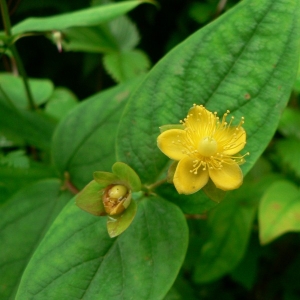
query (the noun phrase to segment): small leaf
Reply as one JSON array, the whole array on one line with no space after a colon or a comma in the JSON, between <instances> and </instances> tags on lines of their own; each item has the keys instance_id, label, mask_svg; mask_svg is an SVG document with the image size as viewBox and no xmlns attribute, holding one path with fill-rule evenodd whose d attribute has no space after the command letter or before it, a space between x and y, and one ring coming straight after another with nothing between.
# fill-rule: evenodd
<instances>
[{"instance_id":1,"label":"small leaf","mask_svg":"<svg viewBox=\"0 0 300 300\"><path fill-rule=\"evenodd\" d=\"M283 170L287 170L292 171L299 179L300 177L300 159L299 150L300 142L298 139L292 138L287 138L289 139L284 139L277 142L276 145L276 151L278 154L280 158L279 162L278 162L281 166Z\"/></svg>"},{"instance_id":2,"label":"small leaf","mask_svg":"<svg viewBox=\"0 0 300 300\"><path fill-rule=\"evenodd\" d=\"M17 108L24 108L28 107L27 97L25 89L23 80L21 77L12 75L11 73L0 73L0 85L3 90L7 96L13 103ZM30 78L28 81L32 94L33 100L36 105L40 105L44 103L49 99L53 92L54 88L53 84L50 80L46 79L34 79ZM3 97L2 93L0 91L0 97Z\"/></svg>"},{"instance_id":3,"label":"small leaf","mask_svg":"<svg viewBox=\"0 0 300 300\"><path fill-rule=\"evenodd\" d=\"M119 179L123 181L128 183L129 184L131 189L133 192L137 192L141 190L141 182L139 177L134 170L127 165L127 164L121 162L117 162L113 165L112 169L113 173L118 176Z\"/></svg>"},{"instance_id":4,"label":"small leaf","mask_svg":"<svg viewBox=\"0 0 300 300\"><path fill-rule=\"evenodd\" d=\"M76 97L72 92L65 88L58 88L54 90L54 91L50 98L49 98L45 108L45 112L49 115L50 115L59 120L63 118L68 112L78 104L78 101Z\"/></svg>"},{"instance_id":5,"label":"small leaf","mask_svg":"<svg viewBox=\"0 0 300 300\"><path fill-rule=\"evenodd\" d=\"M97 26L89 27L74 27L66 29L62 31L62 45L64 50L69 51L80 51L94 53L106 53L118 50L118 46L114 40L114 38L111 34L107 28L105 24ZM53 34L51 37L53 41ZM55 40L52 42L57 43Z\"/></svg>"},{"instance_id":6,"label":"small leaf","mask_svg":"<svg viewBox=\"0 0 300 300\"><path fill-rule=\"evenodd\" d=\"M107 221L107 228L109 235L111 238L115 237L119 235L127 229L133 220L136 214L137 209L137 205L135 201L132 199L130 204L128 208L121 214L116 216L108 216Z\"/></svg>"},{"instance_id":7,"label":"small leaf","mask_svg":"<svg viewBox=\"0 0 300 300\"><path fill-rule=\"evenodd\" d=\"M97 183L104 186L107 186L113 183L117 183L120 181L119 177L115 175L112 173L100 171L97 171L93 173L94 178Z\"/></svg>"},{"instance_id":8,"label":"small leaf","mask_svg":"<svg viewBox=\"0 0 300 300\"><path fill-rule=\"evenodd\" d=\"M258 217L259 221L259 233L260 241L262 245L269 243L286 232L293 231L300 232L300 192L297 186L290 182L282 180L277 182L270 186L268 190L265 193L261 201L259 208L259 213Z\"/></svg>"},{"instance_id":9,"label":"small leaf","mask_svg":"<svg viewBox=\"0 0 300 300\"><path fill-rule=\"evenodd\" d=\"M289 137L294 137L299 139L300 141L300 130L299 132L300 124L300 112L299 110L288 107L284 110L284 111L281 117L278 129L284 136Z\"/></svg>"},{"instance_id":10,"label":"small leaf","mask_svg":"<svg viewBox=\"0 0 300 300\"><path fill-rule=\"evenodd\" d=\"M102 191L105 186L106 185L102 186L100 184L93 180L78 194L75 198L76 205L82 209L83 210L94 215L98 216L102 216L106 215L102 199Z\"/></svg>"},{"instance_id":11,"label":"small leaf","mask_svg":"<svg viewBox=\"0 0 300 300\"><path fill-rule=\"evenodd\" d=\"M111 33L114 38L119 50L123 51L130 50L134 49L137 45L139 42L140 38L136 25L126 16L122 16L120 17L115 19L111 21L107 24L109 29Z\"/></svg>"},{"instance_id":12,"label":"small leaf","mask_svg":"<svg viewBox=\"0 0 300 300\"><path fill-rule=\"evenodd\" d=\"M203 190L208 197L212 200L218 203L222 201L225 197L227 192L217 188L214 183L210 180L209 180L207 184L203 187Z\"/></svg>"},{"instance_id":13,"label":"small leaf","mask_svg":"<svg viewBox=\"0 0 300 300\"><path fill-rule=\"evenodd\" d=\"M11 167L17 168L28 169L29 167L29 159L26 155L24 150L16 150L10 152L5 156L1 157L0 155L0 164L5 164Z\"/></svg>"},{"instance_id":14,"label":"small leaf","mask_svg":"<svg viewBox=\"0 0 300 300\"><path fill-rule=\"evenodd\" d=\"M168 169L167 176L167 182L169 183L173 183L174 174L175 174L177 166L179 162L177 161L173 161Z\"/></svg>"},{"instance_id":15,"label":"small leaf","mask_svg":"<svg viewBox=\"0 0 300 300\"><path fill-rule=\"evenodd\" d=\"M112 52L104 55L103 60L104 66L107 71L113 78L117 82L124 82L130 79L132 79L142 74L146 73L146 72L150 66L150 61L146 54L140 50L129 50L121 52Z\"/></svg>"}]
</instances>

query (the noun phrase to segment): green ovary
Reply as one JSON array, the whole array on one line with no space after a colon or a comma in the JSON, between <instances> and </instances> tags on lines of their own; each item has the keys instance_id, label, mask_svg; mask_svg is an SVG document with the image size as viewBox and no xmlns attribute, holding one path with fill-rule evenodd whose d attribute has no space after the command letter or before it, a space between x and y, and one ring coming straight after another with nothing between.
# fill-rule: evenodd
<instances>
[{"instance_id":1,"label":"green ovary","mask_svg":"<svg viewBox=\"0 0 300 300\"><path fill-rule=\"evenodd\" d=\"M198 149L198 153L206 157L209 157L215 154L216 154L217 150L217 143L215 139L210 137L205 137L199 142Z\"/></svg>"},{"instance_id":2,"label":"green ovary","mask_svg":"<svg viewBox=\"0 0 300 300\"><path fill-rule=\"evenodd\" d=\"M112 187L108 192L109 197L117 199L124 197L127 194L128 190L125 186L121 185L116 185Z\"/></svg>"}]
</instances>

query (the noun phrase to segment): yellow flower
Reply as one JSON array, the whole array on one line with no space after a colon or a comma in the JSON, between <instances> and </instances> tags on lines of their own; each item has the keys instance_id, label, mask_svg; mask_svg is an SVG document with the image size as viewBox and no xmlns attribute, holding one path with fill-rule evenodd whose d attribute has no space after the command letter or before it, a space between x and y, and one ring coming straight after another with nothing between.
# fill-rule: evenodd
<instances>
[{"instance_id":1,"label":"yellow flower","mask_svg":"<svg viewBox=\"0 0 300 300\"><path fill-rule=\"evenodd\" d=\"M201 105L194 105L189 111L187 116L182 122L182 129L170 129L163 132L158 136L157 143L160 150L172 160L179 161L175 171L173 180L175 187L180 194L191 194L196 192L206 185L210 177L217 188L225 191L235 189L241 186L243 179L243 175L239 165L244 162L244 156L249 153L242 156L237 153L244 148L246 141L246 133L242 126L244 122L244 117L237 126L232 126L233 116L228 124L226 121L229 111L224 114L222 120L218 119L217 112L213 113L207 110Z\"/></svg>"}]
</instances>

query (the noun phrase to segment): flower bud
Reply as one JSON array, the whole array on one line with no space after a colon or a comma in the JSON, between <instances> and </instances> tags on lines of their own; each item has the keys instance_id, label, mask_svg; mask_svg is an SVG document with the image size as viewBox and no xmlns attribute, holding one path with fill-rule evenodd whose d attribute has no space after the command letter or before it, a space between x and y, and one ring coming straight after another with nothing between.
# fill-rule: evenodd
<instances>
[{"instance_id":1,"label":"flower bud","mask_svg":"<svg viewBox=\"0 0 300 300\"><path fill-rule=\"evenodd\" d=\"M110 185L105 189L103 194L102 199L106 213L110 215L117 215L122 213L129 205L131 201L131 193L125 185L121 185L120 184L116 185Z\"/></svg>"}]
</instances>

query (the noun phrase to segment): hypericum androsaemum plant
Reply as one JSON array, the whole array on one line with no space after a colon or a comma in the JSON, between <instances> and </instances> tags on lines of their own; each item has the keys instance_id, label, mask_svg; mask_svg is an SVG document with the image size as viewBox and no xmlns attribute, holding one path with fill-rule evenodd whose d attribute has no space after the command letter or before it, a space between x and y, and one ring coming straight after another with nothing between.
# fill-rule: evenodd
<instances>
[{"instance_id":1,"label":"hypericum androsaemum plant","mask_svg":"<svg viewBox=\"0 0 300 300\"><path fill-rule=\"evenodd\" d=\"M0 134L13 139L13 149L24 149L24 156L29 156L29 168L23 172L12 172L11 167L0 167L0 227L1 254L0 259L0 300L62 299L119 300L135 299L156 300L171 298L191 299L190 295L202 295L204 287L207 299L215 299L217 295L247 298L257 295L270 300L268 292L280 278L285 283L295 282L284 269L278 270L272 255L264 255L277 247L266 246L262 259L270 259L271 271L255 270L255 257L261 262L255 220L259 200L274 178L266 178L264 174L274 175L260 157L273 138L281 114L288 101L297 72L299 58L300 2L295 0L244 0L178 44L147 72L146 59L140 51L136 51L139 36L132 23L121 20L107 24L146 1L134 0L90 7L79 11L72 11L59 15L41 18L29 18L11 26L6 0L0 0L5 32L0 34L3 57L7 53L9 69L20 72L19 82L26 88L17 87L11 75L0 76ZM14 43L37 33L48 36L51 32L60 34L56 44L66 50L101 53L105 55L104 64L120 84L105 91L101 91L82 101L69 102L67 93L58 93L52 82L28 79L21 58L25 56L26 43L20 58ZM267 244L287 230L298 230L299 192L294 184L282 182L266 192L259 210L259 227L261 242ZM278 155L275 159L293 165L298 152L298 140L288 138L287 142L275 147ZM95 87L111 84L100 76L87 77L87 72L77 72L80 76L80 93L89 94L91 77ZM151 42L143 44L147 53L162 53L171 43L160 43L140 27L143 40L151 37ZM66 74L74 64L67 64L65 71L57 72L63 67L52 55L50 59L43 50L46 73L51 66L51 74ZM189 17L185 12L193 10L193 15L207 11L207 6L198 6L198 12L194 10L196 0L191 0L182 12L180 28ZM84 60L80 69L94 72L99 64L99 56L93 55ZM224 113L228 108L238 120L245 116L246 123L225 122L226 115L218 121L214 112ZM185 117L193 102L204 105L194 107L180 125L165 127L159 138L159 127ZM49 104L54 96L58 113L49 118ZM156 12L145 6L145 20L150 20ZM280 250L275 257L278 262L291 257ZM202 114L204 126L194 119L194 110ZM244 144L247 138L246 148L251 154L243 165ZM287 298L294 295L289 289L276 293ZM71 187L82 191L71 200ZM167 169L175 187L164 179ZM229 292L222 281L224 274L230 283ZM173 25L172 30L167 36L179 36ZM0 152L6 156L11 149L0 148ZM26 69L37 65L26 60ZM281 221L274 227L271 223L279 217ZM29 50L36 51L34 38ZM78 6L77 1L66 1L71 5ZM95 173L91 183L91 174L96 170L104 170ZM63 184L62 179L65 173L69 175ZM79 80L74 79L74 92ZM137 174L127 178L127 172ZM227 0L229 6L237 1ZM210 11L216 3L209 3ZM170 169L170 158L175 161ZM163 136L168 142L159 142ZM293 238L297 248L300 243ZM91 1L96 5L103 1ZM166 1L160 1L164 9ZM287 225L285 217L292 221ZM291 249L285 245L279 249Z\"/></svg>"},{"instance_id":2,"label":"hypericum androsaemum plant","mask_svg":"<svg viewBox=\"0 0 300 300\"><path fill-rule=\"evenodd\" d=\"M135 201L132 197L132 192L139 192L141 189L141 183L137 174L127 165L117 161L112 167L112 173L99 171L94 172L94 180L89 183L76 197L76 205L82 209L96 216L107 216L107 227L110 237L114 237L122 233L131 223L136 213L137 206Z\"/></svg>"},{"instance_id":3,"label":"hypericum androsaemum plant","mask_svg":"<svg viewBox=\"0 0 300 300\"><path fill-rule=\"evenodd\" d=\"M213 113L207 110L201 105L193 105L184 121L179 122L183 124L181 130L177 125L174 129L170 129L171 125L167 125L167 127L161 127L162 132L157 139L158 146L163 153L173 160L178 161L175 172L173 176L173 182L179 194L191 194L197 192L207 184L210 178L217 188L226 191L236 189L241 186L243 179L243 174L239 165L245 162L244 156L249 154L241 155L239 153L244 147L246 143L246 132L242 126L244 122L244 117L237 126L232 126L233 116L228 124L226 118L229 113L228 109L221 121L217 115L217 111Z\"/></svg>"}]
</instances>

